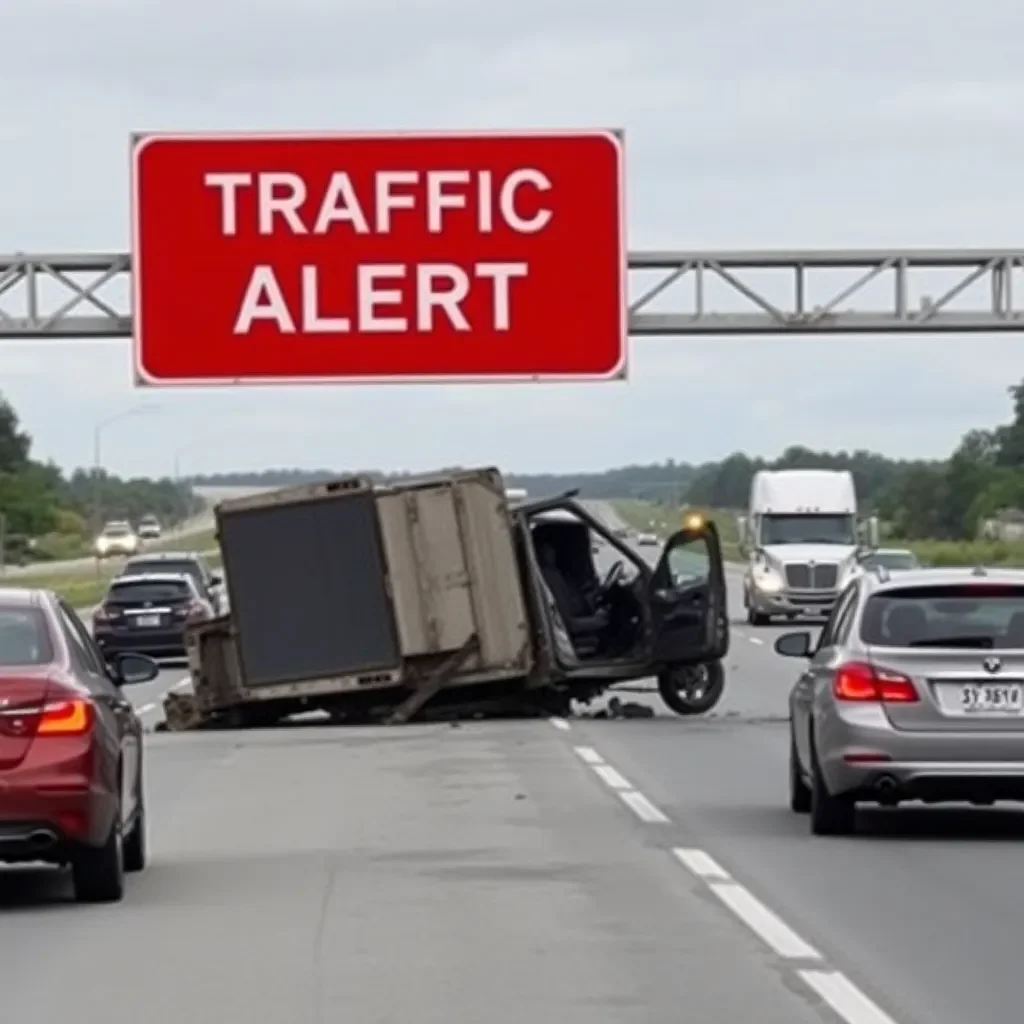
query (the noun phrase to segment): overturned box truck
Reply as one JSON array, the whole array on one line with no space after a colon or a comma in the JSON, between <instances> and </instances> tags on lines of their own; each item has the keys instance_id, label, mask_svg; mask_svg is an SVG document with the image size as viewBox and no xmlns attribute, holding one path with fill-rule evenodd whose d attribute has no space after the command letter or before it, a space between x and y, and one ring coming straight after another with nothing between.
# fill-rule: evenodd
<instances>
[{"instance_id":1,"label":"overturned box truck","mask_svg":"<svg viewBox=\"0 0 1024 1024\"><path fill-rule=\"evenodd\" d=\"M446 473L382 486L359 476L223 501L214 512L231 607L227 616L189 626L186 638L193 693L171 693L165 702L167 729L267 725L297 713L322 710L338 721L400 722L458 712L569 714L574 701L587 703L615 684L654 675L664 701L680 715L700 714L716 704L725 685L722 664L729 642L724 570L716 526L700 517L689 517L653 566L618 538L572 493L540 501L510 502L498 469L486 468ZM593 558L593 536L603 539L601 560Z\"/></svg>"}]
</instances>

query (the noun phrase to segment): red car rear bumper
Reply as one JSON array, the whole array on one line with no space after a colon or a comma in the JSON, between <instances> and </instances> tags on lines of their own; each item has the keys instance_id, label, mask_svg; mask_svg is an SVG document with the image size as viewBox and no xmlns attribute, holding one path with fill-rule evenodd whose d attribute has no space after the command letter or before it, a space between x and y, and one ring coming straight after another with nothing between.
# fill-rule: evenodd
<instances>
[{"instance_id":1,"label":"red car rear bumper","mask_svg":"<svg viewBox=\"0 0 1024 1024\"><path fill-rule=\"evenodd\" d=\"M86 770L93 758L79 754L63 762L48 758L42 765L31 754L20 768L0 773L0 862L7 862L42 859L61 860L69 849L83 845L100 847L109 835L119 808L119 793L97 779L95 773Z\"/></svg>"}]
</instances>

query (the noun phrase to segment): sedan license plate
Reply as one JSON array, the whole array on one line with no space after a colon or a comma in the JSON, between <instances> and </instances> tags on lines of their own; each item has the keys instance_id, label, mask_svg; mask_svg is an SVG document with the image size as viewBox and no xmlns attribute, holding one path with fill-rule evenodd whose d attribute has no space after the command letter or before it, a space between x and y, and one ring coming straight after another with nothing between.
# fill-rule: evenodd
<instances>
[{"instance_id":1,"label":"sedan license plate","mask_svg":"<svg viewBox=\"0 0 1024 1024\"><path fill-rule=\"evenodd\" d=\"M138 627L154 627L159 626L162 617L158 614L150 614L137 616L136 623Z\"/></svg>"},{"instance_id":2,"label":"sedan license plate","mask_svg":"<svg viewBox=\"0 0 1024 1024\"><path fill-rule=\"evenodd\" d=\"M960 704L965 713L972 714L1024 715L1024 684L964 684L960 690Z\"/></svg>"}]
</instances>

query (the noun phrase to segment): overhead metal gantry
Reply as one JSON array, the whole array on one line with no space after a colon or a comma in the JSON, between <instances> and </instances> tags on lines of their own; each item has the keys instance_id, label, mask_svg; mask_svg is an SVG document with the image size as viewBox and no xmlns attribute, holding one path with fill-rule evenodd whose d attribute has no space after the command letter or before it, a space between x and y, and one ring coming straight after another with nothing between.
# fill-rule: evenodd
<instances>
[{"instance_id":1,"label":"overhead metal gantry","mask_svg":"<svg viewBox=\"0 0 1024 1024\"><path fill-rule=\"evenodd\" d=\"M1019 310L1013 298L1016 278L1024 295L1024 250L881 250L675 251L629 253L631 336L928 333L1024 331L1024 302ZM128 253L18 254L0 257L0 339L131 337L130 287L131 259ZM566 303L586 302L586 296L565 295Z\"/></svg>"}]
</instances>

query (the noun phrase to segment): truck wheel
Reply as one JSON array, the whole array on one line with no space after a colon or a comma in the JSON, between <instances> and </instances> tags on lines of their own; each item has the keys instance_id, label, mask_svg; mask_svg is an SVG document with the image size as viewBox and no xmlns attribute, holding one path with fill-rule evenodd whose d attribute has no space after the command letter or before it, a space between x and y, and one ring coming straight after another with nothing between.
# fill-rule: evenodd
<instances>
[{"instance_id":1,"label":"truck wheel","mask_svg":"<svg viewBox=\"0 0 1024 1024\"><path fill-rule=\"evenodd\" d=\"M692 716L706 713L716 706L724 692L725 676L722 661L689 666L680 666L663 671L658 678L658 688L661 698L670 709L680 716Z\"/></svg>"}]
</instances>

